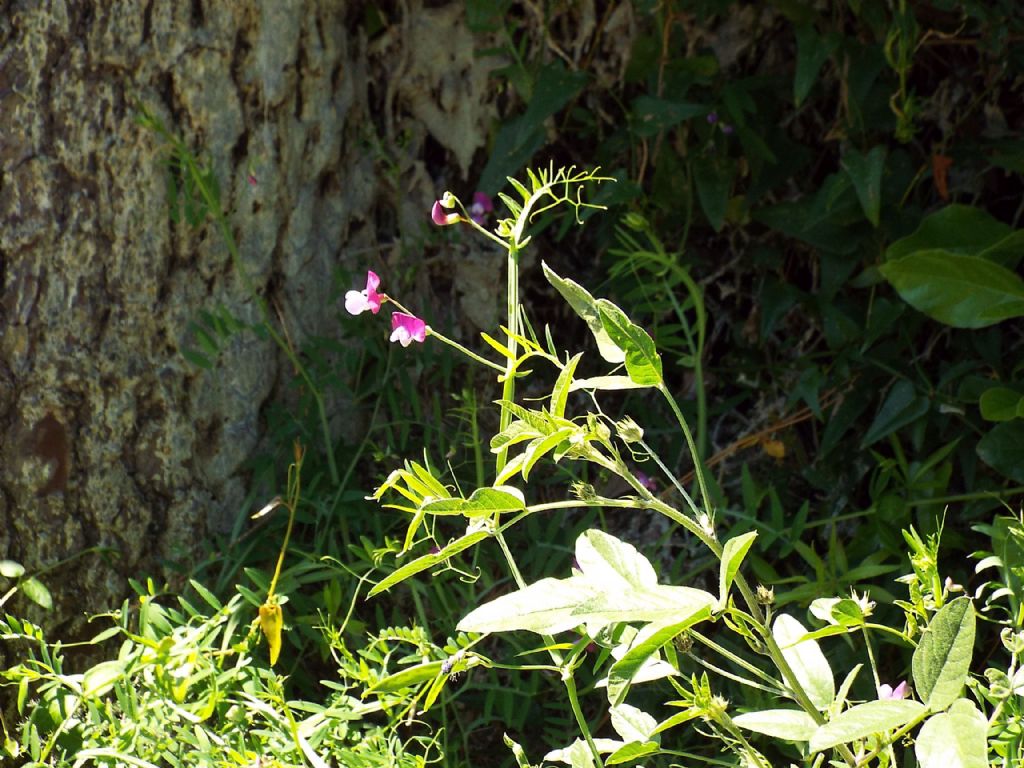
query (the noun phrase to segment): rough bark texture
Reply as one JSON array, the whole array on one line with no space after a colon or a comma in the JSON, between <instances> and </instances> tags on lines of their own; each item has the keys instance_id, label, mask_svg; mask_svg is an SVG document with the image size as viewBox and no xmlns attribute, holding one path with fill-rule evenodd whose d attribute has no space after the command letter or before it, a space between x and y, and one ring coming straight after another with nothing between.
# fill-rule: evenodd
<instances>
[{"instance_id":1,"label":"rough bark texture","mask_svg":"<svg viewBox=\"0 0 1024 768\"><path fill-rule=\"evenodd\" d=\"M259 293L278 309L292 338L337 334L331 270L340 264L358 271L370 250L383 259L375 217L383 208L396 224L387 234L421 232L436 189L421 160L427 134L449 151L464 175L489 123L485 73L473 64L474 41L461 20L461 3L436 10L412 2L370 41L360 27L362 4L325 0L229 0L73 2L0 2L0 408L0 555L37 571L100 545L120 553L108 563L89 555L46 574L57 604L44 624L61 625L121 599L127 576L158 572L160 562L194 557L209 533L231 527L247 489L242 466L262 438L261 409L290 372L272 342L245 332L232 336L212 374L194 368L180 356L188 324L203 310L223 306L242 321L259 322L259 314L214 227L193 228L170 219L166 190L166 156L158 138L137 125L138 106L143 104L212 160L247 273ZM336 423L349 422L342 401L330 405Z\"/></svg>"}]
</instances>

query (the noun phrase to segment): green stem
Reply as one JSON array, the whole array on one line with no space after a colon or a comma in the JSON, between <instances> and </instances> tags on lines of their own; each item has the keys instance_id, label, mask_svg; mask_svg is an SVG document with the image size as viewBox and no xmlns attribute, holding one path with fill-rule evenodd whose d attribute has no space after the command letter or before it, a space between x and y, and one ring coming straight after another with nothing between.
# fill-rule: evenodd
<instances>
[{"instance_id":1,"label":"green stem","mask_svg":"<svg viewBox=\"0 0 1024 768\"><path fill-rule=\"evenodd\" d=\"M503 374L507 374L507 368L500 365L478 355L459 343L440 333L428 326L427 329L427 335L435 337L442 342L450 346L473 360L498 371Z\"/></svg>"},{"instance_id":2,"label":"green stem","mask_svg":"<svg viewBox=\"0 0 1024 768\"><path fill-rule=\"evenodd\" d=\"M581 709L571 667L567 666L561 655L555 648L556 643L553 637L546 634L542 634L543 641L553 662L561 671L561 677L566 689L570 704L579 727L590 749L597 768L603 768L603 763L587 722ZM525 589L526 584L500 529L495 532L495 537L512 574L520 589Z\"/></svg>"},{"instance_id":3,"label":"green stem","mask_svg":"<svg viewBox=\"0 0 1024 768\"><path fill-rule=\"evenodd\" d=\"M696 640L749 672L772 686L770 689L752 681L741 681L748 685L760 687L776 695L779 693L779 683L768 674L736 654L691 628L688 633Z\"/></svg>"},{"instance_id":4,"label":"green stem","mask_svg":"<svg viewBox=\"0 0 1024 768\"><path fill-rule=\"evenodd\" d=\"M703 465L701 457L689 426L678 405L662 381L658 386L659 390L667 400L685 437L694 465L694 469L700 489L705 513L710 516L712 512L711 501L704 474Z\"/></svg>"},{"instance_id":5,"label":"green stem","mask_svg":"<svg viewBox=\"0 0 1024 768\"><path fill-rule=\"evenodd\" d=\"M765 623L765 618L757 599L742 574L736 573L734 584L741 594L747 607L757 626L761 628L763 641L769 656L778 669L798 704L819 724L825 723L825 719L810 700L806 692ZM677 510L654 497L644 490L646 497L635 502L637 507L645 507L661 513L678 523L692 533L708 547L720 562L722 555L722 546L700 524L684 515ZM840 750L848 761L855 762L855 758L846 746L840 746Z\"/></svg>"},{"instance_id":6,"label":"green stem","mask_svg":"<svg viewBox=\"0 0 1024 768\"><path fill-rule=\"evenodd\" d=\"M519 252L514 240L508 244L507 271L507 340L506 345L510 353L505 365L502 398L505 402L513 402L515 394L515 378L514 374L518 345L518 272ZM500 474L507 464L508 447L504 445L498 453L496 460L496 474ZM500 414L499 433L504 431L511 423L512 414L507 408L502 408Z\"/></svg>"},{"instance_id":7,"label":"green stem","mask_svg":"<svg viewBox=\"0 0 1024 768\"><path fill-rule=\"evenodd\" d=\"M289 482L287 507L289 514L285 535L282 541L274 573L268 591L267 602L270 603L274 596L276 587L282 568L289 541L293 528L296 510L301 496L301 471L303 456L303 449L296 444L296 461L289 468Z\"/></svg>"}]
</instances>

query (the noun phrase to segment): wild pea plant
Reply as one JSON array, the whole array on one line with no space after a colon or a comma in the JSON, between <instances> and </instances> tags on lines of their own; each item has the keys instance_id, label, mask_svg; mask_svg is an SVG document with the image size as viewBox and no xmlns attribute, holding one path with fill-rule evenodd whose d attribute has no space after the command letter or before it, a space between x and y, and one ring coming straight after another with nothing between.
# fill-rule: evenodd
<instances>
[{"instance_id":1,"label":"wild pea plant","mask_svg":"<svg viewBox=\"0 0 1024 768\"><path fill-rule=\"evenodd\" d=\"M576 377L583 354L560 350L549 328L537 336L519 299L519 265L531 221L553 207L596 208L582 197L587 186L611 180L596 173L552 168L528 174L527 184L509 178L517 196L500 195L510 214L491 232L449 192L433 206L432 219L439 226L466 224L507 250L506 320L500 338L482 334L498 359L485 359L431 328L423 319L381 290L381 277L370 271L364 290L351 290L345 300L349 313L378 312L386 302L394 305L391 339L405 346L433 337L497 372L501 387L499 431L489 440L495 466L491 484L466 493L453 489L425 465L411 460L391 473L372 496L410 518L400 557L412 557L373 587L371 597L427 570L450 565L452 557L494 538L519 589L472 609L457 625L467 638L445 661L427 661L402 669L375 685L377 691L419 688L413 699L428 709L451 676L476 666L506 667L473 649L487 633L528 631L540 635L547 662L515 668L557 671L581 736L544 757L580 768L627 763L662 755L724 765L771 767L780 754L793 765L892 766L903 763L903 743L912 738L918 763L926 768L987 765L990 720L973 700L962 695L972 661L976 616L972 601L941 581L937 564L938 539L906 532L914 570L906 579L910 596L903 604L907 625L899 630L870 622L873 603L859 596L816 599L810 611L824 626L812 632L794 615L774 612L772 588L748 583L741 566L757 535L754 531L721 542L716 530L715 510L691 429L664 379L662 360L650 336L611 301L594 298L584 287L543 265L545 278L587 324L608 371L590 378ZM504 534L528 516L582 507L654 512L663 515L701 542L719 561L717 591L660 583L654 566L636 548L601 530L587 530L576 541L573 571L526 584ZM643 427L627 415L614 419L600 408L600 391L649 388L664 398L688 447L696 474L696 498L680 483L646 438ZM576 483L566 500L535 503L528 496L530 474L541 460L589 463L626 481L633 493L616 499L601 495L591 485ZM599 738L585 716L575 678L593 643L602 648L608 669L601 683L617 738ZM864 660L838 680L819 641L839 634L862 640ZM670 729L695 726L734 756L729 762L673 750ZM874 651L876 636L883 635L914 649L910 683L896 680L898 670L883 669ZM663 679L674 692L663 704L677 712L661 720L628 701L632 688ZM558 372L546 402L538 408L517 400L517 387L542 365ZM672 504L655 494L634 464L643 461L658 467L679 501ZM768 695L776 703L765 709L727 701L720 693L728 682L749 689L753 701ZM443 541L435 524L442 518L463 518L467 528L459 537ZM1007 638L1013 675L1021 640L1019 617ZM749 650L742 654L707 631L713 623ZM505 735L520 767L531 765L523 749ZM572 393L585 393L591 406L578 412ZM701 674L680 672L684 662L705 667ZM982 709L1006 709L982 694ZM871 694L858 700L854 686Z\"/></svg>"}]
</instances>

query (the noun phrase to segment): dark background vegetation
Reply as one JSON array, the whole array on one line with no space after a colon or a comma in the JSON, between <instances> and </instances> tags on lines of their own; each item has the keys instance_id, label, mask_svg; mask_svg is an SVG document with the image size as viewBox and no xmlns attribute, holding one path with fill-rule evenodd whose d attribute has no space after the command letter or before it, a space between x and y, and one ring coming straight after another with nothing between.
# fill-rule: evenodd
<instances>
[{"instance_id":1,"label":"dark background vegetation","mask_svg":"<svg viewBox=\"0 0 1024 768\"><path fill-rule=\"evenodd\" d=\"M777 605L800 614L814 597L870 593L880 622L902 625L897 577L910 571L902 529L942 535L942 571L971 593L977 584L972 553L993 546L983 527L998 514L1018 512L1024 481L1024 409L982 407L987 390L1024 394L1024 327L1017 318L974 328L944 324L909 305L882 274L893 246L938 212L953 212L926 246L973 252L1004 242L998 263L1017 271L1024 242L1013 235L1024 211L1024 14L1015 0L792 2L471 2L465 4L466 24L487 45L473 51L496 95L486 146L474 153L463 182L452 150L428 138L418 158L440 193L448 185L466 201L478 190L494 195L526 165L599 166L619 181L596 188L592 199L609 207L578 226L562 215L539 220L524 268L524 303L535 327L551 326L557 345L587 349L590 336L541 276L540 260L626 309L658 342L672 387L695 427L715 486L721 539L756 528L760 536L748 561L757 580L774 588ZM341 623L356 589L356 577L320 561L327 556L356 574L391 570L406 519L363 498L403 459L426 459L465 488L488 477L487 439L496 426L497 387L488 372L469 372L439 344L405 351L386 344L382 323L338 315L339 334L306 338L298 346L317 389L346 393L361 414L361 432L335 445L341 482L330 480L308 382L300 380L264 413L272 447L247 465L253 487L280 488L295 439L309 446L305 490L282 581L290 624L281 665L296 696L317 697L337 669L317 626ZM380 204L373 224L378 240L406 237L389 255L348 262L336 277L338 295L361 281L365 267L387 271L385 288L442 330L477 347L482 317L464 310L503 302L502 255L471 241L469 230L401 231L401 210ZM557 679L541 674L473 671L406 735L444 730L447 765L510 765L502 734L514 735L535 761L576 731ZM701 586L717 578L714 568L684 537L653 520L580 513L529 520L509 538L527 580L568 573L572 541L586 527L601 526L633 542L659 566L661 581ZM466 608L513 587L490 543L465 558L466 579L450 570L357 604L343 636L354 648L382 628L417 622L442 646ZM251 569L272 569L286 520L274 514L248 528L244 519L191 574L217 594L226 594ZM606 413L633 415L680 478L692 471L684 445L661 404L640 394L602 399ZM535 474L530 500L563 498L571 480L585 480L614 495L610 479L555 466ZM366 4L357 26L371 47L396 30L401 14L387 4ZM216 367L216 339L247 331L207 316L197 321L214 352L199 361ZM485 652L507 661L536 638L502 637L487 641ZM880 652L894 679L905 677L909 655L895 645ZM996 632L981 633L976 654L984 659L1001 652ZM592 723L602 723L601 694L585 698ZM371 114L386 113L386 90L371 90ZM480 266L475 278L455 279L467 262ZM387 153L377 153L377 174L389 174ZM853 666L838 646L832 668ZM701 751L680 732L676 748Z\"/></svg>"}]
</instances>

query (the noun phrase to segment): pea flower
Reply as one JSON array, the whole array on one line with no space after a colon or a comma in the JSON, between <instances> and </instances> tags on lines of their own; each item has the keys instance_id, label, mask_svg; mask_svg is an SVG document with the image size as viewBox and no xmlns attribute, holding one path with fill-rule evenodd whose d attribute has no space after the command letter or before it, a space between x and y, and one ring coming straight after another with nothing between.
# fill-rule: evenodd
<instances>
[{"instance_id":1,"label":"pea flower","mask_svg":"<svg viewBox=\"0 0 1024 768\"><path fill-rule=\"evenodd\" d=\"M426 335L426 325L424 321L412 315L396 311L392 315L392 333L389 341L397 341L405 348L413 341L424 343Z\"/></svg>"},{"instance_id":2,"label":"pea flower","mask_svg":"<svg viewBox=\"0 0 1024 768\"><path fill-rule=\"evenodd\" d=\"M454 208L456 203L453 195L449 192L445 192L441 199L436 201L433 206L431 214L432 221L439 226L446 226L457 223L463 220L461 215L457 213L446 213L444 209L449 209Z\"/></svg>"},{"instance_id":3,"label":"pea flower","mask_svg":"<svg viewBox=\"0 0 1024 768\"><path fill-rule=\"evenodd\" d=\"M382 295L378 294L376 290L380 283L378 275L372 271L367 271L366 289L362 291L351 290L346 293L345 302L346 311L355 316L369 309L374 315L379 312L383 299Z\"/></svg>"},{"instance_id":4,"label":"pea flower","mask_svg":"<svg viewBox=\"0 0 1024 768\"><path fill-rule=\"evenodd\" d=\"M657 480L638 470L633 473L642 486L653 493L657 491Z\"/></svg>"},{"instance_id":5,"label":"pea flower","mask_svg":"<svg viewBox=\"0 0 1024 768\"><path fill-rule=\"evenodd\" d=\"M904 699L908 694L908 687L906 681L902 681L894 688L888 684L881 684L878 688L878 696L880 700L891 699Z\"/></svg>"},{"instance_id":6,"label":"pea flower","mask_svg":"<svg viewBox=\"0 0 1024 768\"><path fill-rule=\"evenodd\" d=\"M476 192L473 197L473 202L469 209L470 217L479 225L483 225L486 220L487 214L494 210L492 199L486 193L480 192Z\"/></svg>"}]
</instances>

